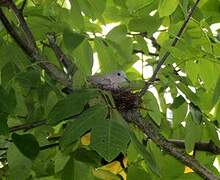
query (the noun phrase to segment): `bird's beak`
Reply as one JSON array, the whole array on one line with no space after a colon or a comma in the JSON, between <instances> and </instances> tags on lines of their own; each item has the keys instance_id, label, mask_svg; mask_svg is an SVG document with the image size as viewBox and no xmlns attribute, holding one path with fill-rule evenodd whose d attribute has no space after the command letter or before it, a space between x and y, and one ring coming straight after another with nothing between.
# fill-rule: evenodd
<instances>
[{"instance_id":1,"label":"bird's beak","mask_svg":"<svg viewBox=\"0 0 220 180\"><path fill-rule=\"evenodd\" d=\"M130 81L126 76L125 79L129 84L130 82Z\"/></svg>"}]
</instances>

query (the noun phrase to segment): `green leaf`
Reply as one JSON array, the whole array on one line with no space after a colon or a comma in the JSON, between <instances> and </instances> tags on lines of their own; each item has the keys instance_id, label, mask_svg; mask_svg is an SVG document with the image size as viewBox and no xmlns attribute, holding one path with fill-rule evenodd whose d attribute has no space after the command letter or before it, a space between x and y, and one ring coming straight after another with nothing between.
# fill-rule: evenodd
<instances>
[{"instance_id":1,"label":"green leaf","mask_svg":"<svg viewBox=\"0 0 220 180\"><path fill-rule=\"evenodd\" d=\"M14 180L14 179L18 180L22 180L27 179L29 175L31 170L32 162L29 158L25 157L16 147L17 146L13 145L14 144L10 145L8 151L7 150L7 155L9 170L9 179Z\"/></svg>"},{"instance_id":2,"label":"green leaf","mask_svg":"<svg viewBox=\"0 0 220 180\"><path fill-rule=\"evenodd\" d=\"M71 6L71 10L72 18L74 19L73 23L74 27L75 27L81 30L84 28L84 21L83 17L81 13L81 11L78 0L70 0Z\"/></svg>"},{"instance_id":3,"label":"green leaf","mask_svg":"<svg viewBox=\"0 0 220 180\"><path fill-rule=\"evenodd\" d=\"M130 132L132 142L137 150L143 157L146 163L152 171L153 172L157 175L160 176L160 174L159 169L155 160L153 156L145 149L144 145L143 145L139 142L137 138L133 132Z\"/></svg>"},{"instance_id":4,"label":"green leaf","mask_svg":"<svg viewBox=\"0 0 220 180\"><path fill-rule=\"evenodd\" d=\"M15 93L14 89L11 88L9 91L9 92L5 90L1 85L0 87L0 111L5 113L9 113L13 112L14 108L15 110L16 104L16 100Z\"/></svg>"},{"instance_id":5,"label":"green leaf","mask_svg":"<svg viewBox=\"0 0 220 180\"><path fill-rule=\"evenodd\" d=\"M220 142L219 137L217 132L218 130L212 122L206 121L206 130L207 130L209 135L211 139L215 144L215 145L220 146Z\"/></svg>"},{"instance_id":6,"label":"green leaf","mask_svg":"<svg viewBox=\"0 0 220 180\"><path fill-rule=\"evenodd\" d=\"M74 32L69 29L64 29L63 36L64 44L67 49L71 51L72 51L76 48L82 43L85 38L86 37L78 33Z\"/></svg>"},{"instance_id":7,"label":"green leaf","mask_svg":"<svg viewBox=\"0 0 220 180\"><path fill-rule=\"evenodd\" d=\"M172 14L176 9L179 3L179 0L160 0L159 7L159 13L160 17L168 16Z\"/></svg>"},{"instance_id":8,"label":"green leaf","mask_svg":"<svg viewBox=\"0 0 220 180\"><path fill-rule=\"evenodd\" d=\"M133 180L137 178L138 176L138 179L143 180L141 179L145 180L144 179L150 180L152 179L150 175L143 169L139 167L136 167L133 165L128 167L128 171L127 180Z\"/></svg>"},{"instance_id":9,"label":"green leaf","mask_svg":"<svg viewBox=\"0 0 220 180\"><path fill-rule=\"evenodd\" d=\"M195 104L190 103L190 111L193 121L199 124L202 122L202 113L200 109L198 109L200 108L194 105Z\"/></svg>"},{"instance_id":10,"label":"green leaf","mask_svg":"<svg viewBox=\"0 0 220 180\"><path fill-rule=\"evenodd\" d=\"M67 127L62 136L60 142L61 146L64 147L69 145L75 141L86 132L91 129L93 128L99 123L105 120L105 115L106 117L107 110L105 106L98 106L98 105L88 109L88 110L84 112L79 116L72 121L74 122L70 122Z\"/></svg>"},{"instance_id":11,"label":"green leaf","mask_svg":"<svg viewBox=\"0 0 220 180\"><path fill-rule=\"evenodd\" d=\"M147 43L144 38L145 37L140 36L136 36L135 39L136 42L132 42L134 43L134 49L141 50L146 54L148 54L149 50L148 49Z\"/></svg>"},{"instance_id":12,"label":"green leaf","mask_svg":"<svg viewBox=\"0 0 220 180\"><path fill-rule=\"evenodd\" d=\"M186 152L189 153L193 151L194 149L195 143L200 141L202 134L202 124L199 124L193 120L192 119L192 118L188 116L188 118L186 122L185 135L185 142Z\"/></svg>"},{"instance_id":13,"label":"green leaf","mask_svg":"<svg viewBox=\"0 0 220 180\"><path fill-rule=\"evenodd\" d=\"M57 102L49 113L48 115L49 123L54 125L60 122L66 118L72 118L70 117L78 114L81 113L84 108L84 107L86 104L90 99L95 97L99 95L98 94L96 90L76 90L71 94L69 95Z\"/></svg>"},{"instance_id":14,"label":"green leaf","mask_svg":"<svg viewBox=\"0 0 220 180\"><path fill-rule=\"evenodd\" d=\"M19 71L19 70L16 64L12 62L9 62L2 68L1 73L1 82L3 86L8 84Z\"/></svg>"},{"instance_id":15,"label":"green leaf","mask_svg":"<svg viewBox=\"0 0 220 180\"><path fill-rule=\"evenodd\" d=\"M113 52L113 49L104 41L97 39L95 41L95 48L98 54L99 61L100 63L100 67L102 71L107 72L112 72L116 70L120 69L118 65L117 58L116 60L115 56ZM108 65L111 64L111 66Z\"/></svg>"},{"instance_id":16,"label":"green leaf","mask_svg":"<svg viewBox=\"0 0 220 180\"><path fill-rule=\"evenodd\" d=\"M153 16L147 15L146 16L139 18L141 17L133 18L131 19L128 24L128 28L130 31L141 32L148 32L146 33L150 36L155 32L156 32L159 27L161 23L160 24L160 20L157 14ZM151 24L149 26L145 25L147 24Z\"/></svg>"},{"instance_id":17,"label":"green leaf","mask_svg":"<svg viewBox=\"0 0 220 180\"><path fill-rule=\"evenodd\" d=\"M97 167L101 165L102 156L101 158L96 152L92 150L88 150L84 148L81 148L77 149L74 153L74 158L79 161L83 162L94 167Z\"/></svg>"},{"instance_id":18,"label":"green leaf","mask_svg":"<svg viewBox=\"0 0 220 180\"><path fill-rule=\"evenodd\" d=\"M220 76L219 76L216 84L215 87L212 100L212 104L215 105L219 99L220 95Z\"/></svg>"},{"instance_id":19,"label":"green leaf","mask_svg":"<svg viewBox=\"0 0 220 180\"><path fill-rule=\"evenodd\" d=\"M125 62L126 66L130 60L131 62L132 48L132 42L130 38L126 37L122 40L118 42L120 43L117 43L113 41L107 40L108 44L112 47L114 54L119 55L119 58L121 58L121 61L118 61L119 66L120 65L123 65Z\"/></svg>"},{"instance_id":20,"label":"green leaf","mask_svg":"<svg viewBox=\"0 0 220 180\"><path fill-rule=\"evenodd\" d=\"M216 78L219 76L220 66L217 64L211 61L215 61L214 57L213 59L209 58L200 58L199 63L199 75L203 82L204 82L204 86L208 89L212 89L213 87L214 86L215 86L218 79Z\"/></svg>"},{"instance_id":21,"label":"green leaf","mask_svg":"<svg viewBox=\"0 0 220 180\"><path fill-rule=\"evenodd\" d=\"M182 81L184 80L178 76L174 75L170 75L169 77L169 81L170 79L174 85L178 87L186 96L189 100L195 104L197 104L199 100L199 98L196 93L192 92L192 90L188 87L186 82ZM177 83L176 82L176 81L181 81Z\"/></svg>"},{"instance_id":22,"label":"green leaf","mask_svg":"<svg viewBox=\"0 0 220 180\"><path fill-rule=\"evenodd\" d=\"M14 133L12 135L12 139L17 148L18 148L23 155L33 160L34 159L35 159L38 154L40 150L40 149L39 145L35 137L31 134L25 134L21 135Z\"/></svg>"},{"instance_id":23,"label":"green leaf","mask_svg":"<svg viewBox=\"0 0 220 180\"><path fill-rule=\"evenodd\" d=\"M126 26L124 25L121 25L117 26L110 31L106 36L106 38L111 40L117 43L125 39L126 38L127 30Z\"/></svg>"},{"instance_id":24,"label":"green leaf","mask_svg":"<svg viewBox=\"0 0 220 180\"><path fill-rule=\"evenodd\" d=\"M62 180L84 180L93 179L92 171L91 167L90 167L86 164L76 160L72 156L67 163L63 170L62 175Z\"/></svg>"},{"instance_id":25,"label":"green leaf","mask_svg":"<svg viewBox=\"0 0 220 180\"><path fill-rule=\"evenodd\" d=\"M185 100L182 96L179 96L175 98L173 103L170 107L173 112L173 127L175 128L179 126L181 122L185 120L186 114L187 116L188 105Z\"/></svg>"},{"instance_id":26,"label":"green leaf","mask_svg":"<svg viewBox=\"0 0 220 180\"><path fill-rule=\"evenodd\" d=\"M97 19L103 24L105 24L105 22L102 16L103 11L104 12L106 5L106 0L80 0L79 3L82 10L86 15L90 17L94 20Z\"/></svg>"},{"instance_id":27,"label":"green leaf","mask_svg":"<svg viewBox=\"0 0 220 180\"><path fill-rule=\"evenodd\" d=\"M92 71L93 59L93 52L91 47L88 41L86 40L84 40L72 53L72 55L74 58L76 64L80 71L82 72L84 79L86 79L86 75L87 76L91 75Z\"/></svg>"},{"instance_id":28,"label":"green leaf","mask_svg":"<svg viewBox=\"0 0 220 180\"><path fill-rule=\"evenodd\" d=\"M16 79L22 87L27 88L37 88L39 87L41 83L40 74L40 70L30 69L26 72L19 73L19 74L17 77L16 75Z\"/></svg>"},{"instance_id":29,"label":"green leaf","mask_svg":"<svg viewBox=\"0 0 220 180\"><path fill-rule=\"evenodd\" d=\"M120 152L125 152L126 148L127 150L127 145L130 139L130 136L128 130L121 125L111 120L106 119L96 125L92 131L91 138L92 136L91 148L97 151L97 153L101 155L104 159L108 161L108 162L111 161L118 156Z\"/></svg>"},{"instance_id":30,"label":"green leaf","mask_svg":"<svg viewBox=\"0 0 220 180\"><path fill-rule=\"evenodd\" d=\"M163 178L168 180L169 178L169 180L174 179L179 176L183 174L185 166L179 161L172 156L171 156L167 154L165 155L164 155L158 160L160 161L161 173ZM175 172L174 170L175 168Z\"/></svg>"},{"instance_id":31,"label":"green leaf","mask_svg":"<svg viewBox=\"0 0 220 180\"><path fill-rule=\"evenodd\" d=\"M131 12L135 12L142 9L143 8L147 6L153 2L153 0L134 0L136 1L132 0L127 0L126 3L127 6Z\"/></svg>"},{"instance_id":32,"label":"green leaf","mask_svg":"<svg viewBox=\"0 0 220 180\"><path fill-rule=\"evenodd\" d=\"M57 173L61 171L62 169L63 171L63 169L67 163L69 161L70 157L69 155L65 155L60 151L56 154L55 158L54 167L55 165L54 169L55 173Z\"/></svg>"},{"instance_id":33,"label":"green leaf","mask_svg":"<svg viewBox=\"0 0 220 180\"><path fill-rule=\"evenodd\" d=\"M145 104L147 109L149 109L149 112L148 113L153 120L159 125L160 125L161 121L161 120L163 117L162 113L160 111L158 103L155 97L151 92L147 92L144 97L144 104Z\"/></svg>"}]
</instances>

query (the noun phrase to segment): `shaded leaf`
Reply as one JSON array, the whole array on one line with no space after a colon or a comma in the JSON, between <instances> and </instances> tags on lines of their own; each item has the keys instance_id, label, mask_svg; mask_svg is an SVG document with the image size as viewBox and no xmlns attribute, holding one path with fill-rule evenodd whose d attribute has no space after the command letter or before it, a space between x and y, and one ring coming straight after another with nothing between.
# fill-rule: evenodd
<instances>
[{"instance_id":1,"label":"shaded leaf","mask_svg":"<svg viewBox=\"0 0 220 180\"><path fill-rule=\"evenodd\" d=\"M85 38L86 37L78 33L72 31L68 29L64 29L63 36L64 44L67 49L71 51L72 51L80 45Z\"/></svg>"},{"instance_id":2,"label":"shaded leaf","mask_svg":"<svg viewBox=\"0 0 220 180\"><path fill-rule=\"evenodd\" d=\"M98 94L97 91L93 90L76 90L76 91L57 102L49 113L48 115L49 123L52 124L56 124L65 119L66 118L72 118L70 117L78 114L81 113L84 108L85 105L90 99L95 97L99 95Z\"/></svg>"},{"instance_id":3,"label":"shaded leaf","mask_svg":"<svg viewBox=\"0 0 220 180\"><path fill-rule=\"evenodd\" d=\"M137 138L133 132L130 132L132 142L134 143L135 147L137 150L143 157L146 163L149 167L156 175L160 176L160 174L159 169L153 156L148 152L144 146L145 145L143 145L139 142Z\"/></svg>"},{"instance_id":4,"label":"shaded leaf","mask_svg":"<svg viewBox=\"0 0 220 180\"><path fill-rule=\"evenodd\" d=\"M5 113L9 113L13 112L14 108L15 110L16 104L16 100L14 88L13 90L12 88L8 91L6 91L1 85L0 88L0 111Z\"/></svg>"},{"instance_id":5,"label":"shaded leaf","mask_svg":"<svg viewBox=\"0 0 220 180\"><path fill-rule=\"evenodd\" d=\"M152 179L151 177L146 171L139 167L137 167L133 165L134 166L129 166L128 171L127 179L129 180L133 180L137 178L138 176L138 179L143 180L141 179L145 180L144 179L150 180Z\"/></svg>"},{"instance_id":6,"label":"shaded leaf","mask_svg":"<svg viewBox=\"0 0 220 180\"><path fill-rule=\"evenodd\" d=\"M17 148L18 148L23 155L31 159L35 159L38 154L40 150L39 144L38 143L35 137L31 134L25 134L21 135L14 133L12 135L12 139Z\"/></svg>"},{"instance_id":7,"label":"shaded leaf","mask_svg":"<svg viewBox=\"0 0 220 180\"><path fill-rule=\"evenodd\" d=\"M92 170L87 164L81 162L74 159L73 156L72 156L67 163L63 170L62 175L62 180L84 180L93 179Z\"/></svg>"},{"instance_id":8,"label":"shaded leaf","mask_svg":"<svg viewBox=\"0 0 220 180\"><path fill-rule=\"evenodd\" d=\"M75 141L86 132L91 129L95 127L97 125L102 121L105 121L105 118L107 110L105 106L95 106L90 108L81 114L81 115L74 119L74 121L69 123L65 131L64 132L60 141L61 146L64 147L69 145Z\"/></svg>"}]
</instances>

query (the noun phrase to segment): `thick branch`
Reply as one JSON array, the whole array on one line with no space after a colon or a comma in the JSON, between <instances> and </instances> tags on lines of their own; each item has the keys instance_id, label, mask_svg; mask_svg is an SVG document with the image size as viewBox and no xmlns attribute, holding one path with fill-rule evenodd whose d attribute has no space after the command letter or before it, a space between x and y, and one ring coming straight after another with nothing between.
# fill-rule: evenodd
<instances>
[{"instance_id":1,"label":"thick branch","mask_svg":"<svg viewBox=\"0 0 220 180\"><path fill-rule=\"evenodd\" d=\"M220 147L216 146L213 142L206 143L204 142L197 142L199 143L195 143L195 147L194 150L199 151L204 151L209 152L213 154L219 155L220 153ZM181 148L185 149L185 142L183 140L169 139L168 141L173 144L179 148Z\"/></svg>"},{"instance_id":2,"label":"thick branch","mask_svg":"<svg viewBox=\"0 0 220 180\"><path fill-rule=\"evenodd\" d=\"M143 118L140 113L136 110L131 110L123 114L124 118L129 122L133 123L142 131L157 145L171 155L177 159L181 161L192 169L203 178L211 180L217 180L218 178L209 170L205 167L200 164L196 159L190 156L183 151L178 148L173 144L166 139L160 134L158 129L151 119L150 118L146 119Z\"/></svg>"},{"instance_id":3,"label":"thick branch","mask_svg":"<svg viewBox=\"0 0 220 180\"><path fill-rule=\"evenodd\" d=\"M168 50L164 55L159 61L154 71L152 76L151 77L146 83L143 89L140 91L139 96L142 97L147 91L150 85L155 81L156 77L157 74L168 57L169 57L170 53ZM193 6L190 10L187 17L177 34L171 45L173 47L175 46L183 33L186 28L188 23L194 12L200 0L197 0Z\"/></svg>"}]
</instances>

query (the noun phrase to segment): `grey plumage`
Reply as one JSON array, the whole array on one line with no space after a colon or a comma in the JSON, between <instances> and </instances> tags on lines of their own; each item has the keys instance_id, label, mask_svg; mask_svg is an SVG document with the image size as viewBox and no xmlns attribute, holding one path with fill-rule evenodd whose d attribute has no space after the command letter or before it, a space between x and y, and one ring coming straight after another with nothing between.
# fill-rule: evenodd
<instances>
[{"instance_id":1,"label":"grey plumage","mask_svg":"<svg viewBox=\"0 0 220 180\"><path fill-rule=\"evenodd\" d=\"M118 90L120 88L120 84L121 84L125 82L129 82L128 81L126 74L122 71L117 71L112 73L111 73L103 75L104 76L99 75L95 75L90 77L89 82L94 86L99 87L103 89L112 90Z\"/></svg>"}]
</instances>

